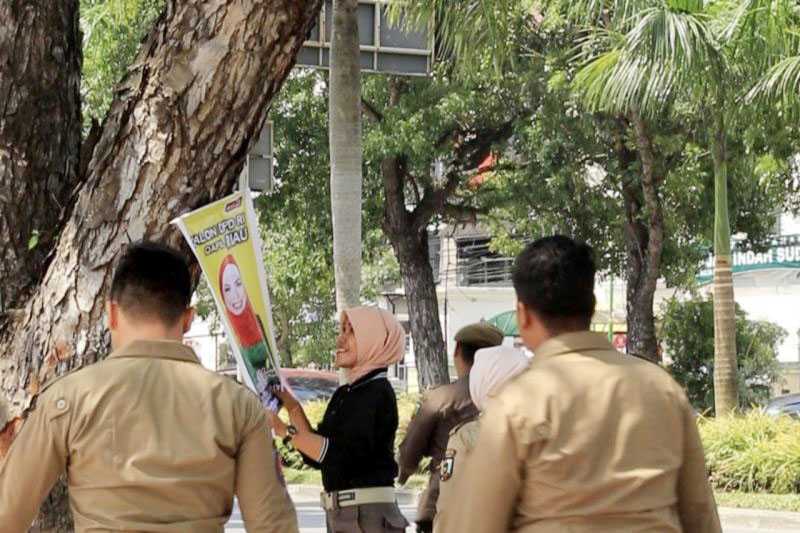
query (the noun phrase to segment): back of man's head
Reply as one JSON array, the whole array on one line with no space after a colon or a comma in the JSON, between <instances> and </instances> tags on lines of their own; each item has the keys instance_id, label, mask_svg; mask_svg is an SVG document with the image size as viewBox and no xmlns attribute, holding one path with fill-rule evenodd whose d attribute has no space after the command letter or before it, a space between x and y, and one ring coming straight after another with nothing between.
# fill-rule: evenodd
<instances>
[{"instance_id":1,"label":"back of man's head","mask_svg":"<svg viewBox=\"0 0 800 533\"><path fill-rule=\"evenodd\" d=\"M595 309L594 282L596 270L591 247L564 236L557 235L540 239L528 245L517 257L513 275L513 283L519 302L535 314L552 331L575 329L588 329Z\"/></svg>"},{"instance_id":2,"label":"back of man's head","mask_svg":"<svg viewBox=\"0 0 800 533\"><path fill-rule=\"evenodd\" d=\"M493 325L483 321L476 323L467 325L459 330L455 335L455 339L460 349L460 354L466 365L472 366L474 362L474 357L477 350L501 345L504 338L503 332Z\"/></svg>"},{"instance_id":3,"label":"back of man's head","mask_svg":"<svg viewBox=\"0 0 800 533\"><path fill-rule=\"evenodd\" d=\"M130 320L141 322L158 322L166 326L174 326L190 306L192 292L191 277L186 259L180 252L164 245L152 242L142 241L129 246L119 261L112 282L110 298Z\"/></svg>"}]
</instances>

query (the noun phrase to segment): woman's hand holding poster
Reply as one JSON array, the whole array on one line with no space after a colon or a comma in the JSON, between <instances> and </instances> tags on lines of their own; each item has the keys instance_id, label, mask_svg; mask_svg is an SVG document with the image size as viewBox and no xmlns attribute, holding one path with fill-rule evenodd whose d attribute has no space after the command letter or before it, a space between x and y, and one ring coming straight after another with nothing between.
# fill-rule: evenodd
<instances>
[{"instance_id":1,"label":"woman's hand holding poster","mask_svg":"<svg viewBox=\"0 0 800 533\"><path fill-rule=\"evenodd\" d=\"M192 249L210 286L229 340L243 374L246 385L258 393L264 406L277 412L279 401L272 391L280 386L279 359L276 348L267 281L261 250L261 244L250 195L239 192L181 217L175 221Z\"/></svg>"}]
</instances>

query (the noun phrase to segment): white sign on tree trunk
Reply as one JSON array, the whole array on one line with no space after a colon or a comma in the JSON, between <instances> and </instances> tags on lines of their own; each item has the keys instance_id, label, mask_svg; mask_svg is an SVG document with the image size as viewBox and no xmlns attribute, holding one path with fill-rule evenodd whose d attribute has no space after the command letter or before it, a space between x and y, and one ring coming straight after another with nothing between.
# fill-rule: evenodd
<instances>
[{"instance_id":1,"label":"white sign on tree trunk","mask_svg":"<svg viewBox=\"0 0 800 533\"><path fill-rule=\"evenodd\" d=\"M248 154L240 179L240 183L247 184L250 190L256 192L268 192L272 191L273 183L273 146L272 123L267 120L255 144Z\"/></svg>"}]
</instances>

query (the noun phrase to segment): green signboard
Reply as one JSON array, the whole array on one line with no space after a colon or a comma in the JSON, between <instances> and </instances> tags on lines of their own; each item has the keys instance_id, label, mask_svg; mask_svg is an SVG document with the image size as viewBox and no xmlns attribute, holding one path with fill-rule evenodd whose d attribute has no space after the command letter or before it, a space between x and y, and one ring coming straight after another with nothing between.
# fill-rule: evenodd
<instances>
[{"instance_id":1,"label":"green signboard","mask_svg":"<svg viewBox=\"0 0 800 533\"><path fill-rule=\"evenodd\" d=\"M734 242L733 259L733 274L762 270L787 269L800 269L800 235L784 235L773 240L769 249L763 252L755 252L751 250L738 249ZM700 273L696 280L701 284L710 283L713 279L714 256L710 255L706 260Z\"/></svg>"}]
</instances>

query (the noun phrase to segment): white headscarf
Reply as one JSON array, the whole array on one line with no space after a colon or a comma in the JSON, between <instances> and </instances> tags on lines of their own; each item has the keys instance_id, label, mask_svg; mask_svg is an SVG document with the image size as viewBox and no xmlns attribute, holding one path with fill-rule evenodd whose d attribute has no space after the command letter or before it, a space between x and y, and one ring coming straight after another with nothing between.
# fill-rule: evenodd
<instances>
[{"instance_id":1,"label":"white headscarf","mask_svg":"<svg viewBox=\"0 0 800 533\"><path fill-rule=\"evenodd\" d=\"M495 395L505 383L525 370L529 364L529 360L521 350L505 346L497 346L478 350L475 354L474 363L470 371L469 378L470 394L473 402L479 410L483 410L489 397Z\"/></svg>"}]
</instances>

